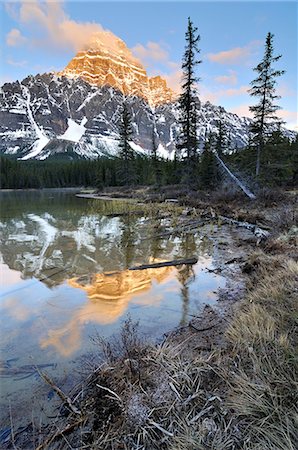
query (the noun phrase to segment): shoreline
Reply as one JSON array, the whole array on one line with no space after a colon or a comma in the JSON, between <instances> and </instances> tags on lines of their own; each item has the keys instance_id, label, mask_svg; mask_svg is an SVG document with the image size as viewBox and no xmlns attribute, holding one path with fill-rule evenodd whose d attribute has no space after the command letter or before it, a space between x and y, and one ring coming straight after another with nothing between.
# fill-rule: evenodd
<instances>
[{"instance_id":1,"label":"shoreline","mask_svg":"<svg viewBox=\"0 0 298 450\"><path fill-rule=\"evenodd\" d=\"M227 280L226 286L219 293L216 307L206 306L198 317L189 318L186 326L178 327L167 334L161 343L149 346L138 336L132 323L124 325L121 339L116 344L122 351L112 346L108 353L103 341L101 351L106 351L106 360L103 366L90 373L70 396L69 403L79 411L57 417L62 434L55 438L63 446L64 431L71 423L72 431L67 433L70 444L75 447L80 435L80 428L76 425L79 417L84 428L91 430L88 438L96 448L111 449L109 442L119 444L130 437L131 449L136 442L141 442L144 448L158 449L162 439L165 449L225 448L223 442L230 441L234 447L246 441L248 434L252 442L266 446L261 425L265 419L269 424L269 434L277 427L274 417L265 415L261 400L251 386L258 386L259 380L266 384L269 394L268 402L274 404L274 395L285 396L283 384L279 395L274 375L276 371L292 386L289 356L295 346L293 321L288 312L293 310L295 285L298 281L297 252L297 242L292 234L297 206L281 202L272 206L265 206L259 202L216 204L211 208L205 199L199 199L200 205L195 211L189 207L178 215L179 226L173 221L173 227L184 229L179 220L186 224L191 223L193 213L207 223L221 249L217 254L213 271L222 274ZM264 224L271 233L265 240L260 242L251 230L238 225L245 222L257 225ZM140 201L135 194L136 199L103 196L95 194L78 194L81 198ZM281 408L279 412L290 421L290 436L288 444L292 442L292 408ZM217 224L224 211L236 223ZM277 369L264 380L267 359ZM112 420L109 425L108 440L101 440L107 425L107 410ZM170 205L161 202L154 204L160 215ZM196 436L200 436L201 441L188 442L188 429ZM44 443L56 434L45 430ZM231 240L225 238L224 229L233 230ZM276 295L283 299L281 303L272 302ZM24 435L23 445L28 445L30 437ZM257 361L257 368L251 369L251 360ZM178 432L172 425L175 421L180 424ZM272 345L278 346L278 353L272 353ZM288 340L283 345L282 337L285 332ZM289 219L293 207L293 224ZM166 213L171 215L176 204ZM252 413L246 414L248 408L254 408ZM84 392L78 403L79 392ZM192 232L192 228L186 227L187 232ZM249 425L254 422L250 433ZM98 425L93 427L94 419ZM185 443L178 447L181 440Z\"/></svg>"},{"instance_id":2,"label":"shoreline","mask_svg":"<svg viewBox=\"0 0 298 450\"><path fill-rule=\"evenodd\" d=\"M121 197L114 197L102 195L95 194L81 193L83 194L80 193L76 194L77 199L78 198L84 198L89 199L98 200L121 201L127 201L133 203L135 203L139 200L135 200L131 198Z\"/></svg>"}]
</instances>

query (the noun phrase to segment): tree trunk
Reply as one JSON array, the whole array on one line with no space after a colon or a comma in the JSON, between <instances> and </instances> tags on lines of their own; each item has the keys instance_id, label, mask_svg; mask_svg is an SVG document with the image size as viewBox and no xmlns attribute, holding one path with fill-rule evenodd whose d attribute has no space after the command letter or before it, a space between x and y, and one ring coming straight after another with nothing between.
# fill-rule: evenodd
<instances>
[{"instance_id":1,"label":"tree trunk","mask_svg":"<svg viewBox=\"0 0 298 450\"><path fill-rule=\"evenodd\" d=\"M256 167L256 171L255 173L257 179L259 177L260 169L260 157L261 149L261 145L262 144L258 143L257 148L257 152Z\"/></svg>"}]
</instances>

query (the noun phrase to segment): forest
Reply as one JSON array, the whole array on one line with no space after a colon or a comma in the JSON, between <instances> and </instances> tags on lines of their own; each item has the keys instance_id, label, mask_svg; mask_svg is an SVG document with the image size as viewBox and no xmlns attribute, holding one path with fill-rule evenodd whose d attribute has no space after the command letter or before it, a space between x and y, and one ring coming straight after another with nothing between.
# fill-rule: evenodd
<instances>
[{"instance_id":1,"label":"forest","mask_svg":"<svg viewBox=\"0 0 298 450\"><path fill-rule=\"evenodd\" d=\"M122 163L121 158L100 158L96 160L75 160L25 161L18 160L3 155L0 159L0 185L2 189L18 189L62 187L93 187L100 189L109 186L120 186L125 184L120 170ZM280 187L294 188L298 183L298 139L292 143L279 132L275 132L268 140L261 155L261 168L257 186ZM133 171L133 185L157 185L178 184L183 181L185 162L177 159L173 161L165 160L156 157L135 155L130 164ZM221 170L214 154L210 149L210 143L207 142L203 151L194 163L195 173L191 188L205 190L216 189L226 175ZM225 153L220 156L230 169L249 184L254 183L254 176L256 153L256 147L249 146L230 154Z\"/></svg>"}]
</instances>

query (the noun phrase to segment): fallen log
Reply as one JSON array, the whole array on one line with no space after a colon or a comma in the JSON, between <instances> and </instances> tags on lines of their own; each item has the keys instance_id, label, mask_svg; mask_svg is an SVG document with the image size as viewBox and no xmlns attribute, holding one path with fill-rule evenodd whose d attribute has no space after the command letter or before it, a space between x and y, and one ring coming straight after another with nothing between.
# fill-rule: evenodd
<instances>
[{"instance_id":1,"label":"fallen log","mask_svg":"<svg viewBox=\"0 0 298 450\"><path fill-rule=\"evenodd\" d=\"M127 217L133 215L141 216L145 216L146 212L143 210L130 210L128 211L116 213L108 213L104 214L106 218L107 217L111 218L120 217Z\"/></svg>"},{"instance_id":2,"label":"fallen log","mask_svg":"<svg viewBox=\"0 0 298 450\"><path fill-rule=\"evenodd\" d=\"M236 177L226 165L219 156L217 152L215 152L215 156L221 166L224 170L231 178L241 189L250 199L255 200L256 198L255 194L250 191L241 181L241 180Z\"/></svg>"},{"instance_id":3,"label":"fallen log","mask_svg":"<svg viewBox=\"0 0 298 450\"><path fill-rule=\"evenodd\" d=\"M256 225L246 222L241 222L234 219L223 216L218 216L219 219L224 223L226 223L238 226L238 227L242 227L251 231L257 238L257 244L258 244L262 241L266 240L270 235L269 231L265 230L261 228Z\"/></svg>"},{"instance_id":4,"label":"fallen log","mask_svg":"<svg viewBox=\"0 0 298 450\"><path fill-rule=\"evenodd\" d=\"M194 257L193 258L176 260L167 261L156 263L140 265L141 266L135 266L128 269L131 270L144 270L154 268L160 268L169 266L173 266L186 265L184 264L191 265L198 263L198 259Z\"/></svg>"}]
</instances>

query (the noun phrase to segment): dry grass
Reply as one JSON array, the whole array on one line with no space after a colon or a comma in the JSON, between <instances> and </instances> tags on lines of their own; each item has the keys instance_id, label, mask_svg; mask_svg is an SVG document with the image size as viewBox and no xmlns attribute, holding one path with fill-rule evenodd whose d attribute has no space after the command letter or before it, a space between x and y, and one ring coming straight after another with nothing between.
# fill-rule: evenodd
<instances>
[{"instance_id":1,"label":"dry grass","mask_svg":"<svg viewBox=\"0 0 298 450\"><path fill-rule=\"evenodd\" d=\"M235 356L235 372L228 398L228 405L235 411L242 423L243 432L247 435L250 448L294 450L298 441L298 411L297 407L298 401L298 337L297 333L298 317L298 264L293 261L281 262L281 257L272 265L268 265L268 257L264 256L264 260L257 271L259 282L256 289L251 289L244 303L227 332L227 338L232 345L232 352Z\"/></svg>"},{"instance_id":2,"label":"dry grass","mask_svg":"<svg viewBox=\"0 0 298 450\"><path fill-rule=\"evenodd\" d=\"M268 248L260 249L249 256L242 269L248 277L246 294L225 333L225 341L221 348L212 346L210 350L200 350L200 333L187 327L178 340L171 336L158 346L147 345L140 337L137 325L128 320L125 324L118 340L106 342L98 337L94 339L100 351L104 356L102 365L95 368L69 396L73 405L81 412L76 415L64 405L51 425L43 429L44 437L38 436L39 442L30 441L20 444L17 436L14 444L15 448L23 448L59 450L69 448L113 450L237 450L293 450L297 448L298 436L298 263L285 256L284 249L296 247L293 239L284 242L282 236L291 234L293 220L287 216L287 225L278 229L284 233L275 237L266 247L279 244L279 251L268 253ZM160 214L180 217L175 204L155 205L147 204L146 217L153 218ZM118 212L127 212L128 204L119 202ZM195 338L199 345L192 345ZM277 223L284 224L282 217Z\"/></svg>"},{"instance_id":3,"label":"dry grass","mask_svg":"<svg viewBox=\"0 0 298 450\"><path fill-rule=\"evenodd\" d=\"M200 339L200 334L188 327L178 339L170 337L158 346L147 345L139 336L137 325L128 320L125 324L118 340L106 342L98 337L94 340L104 354L104 363L92 372L70 396L72 403L81 413L76 414L64 406L51 426L45 429L46 435L38 445L31 440L30 445L20 445L17 438L15 448L49 449L53 450L71 448L113 450L165 449L170 450L228 450L232 449L255 450L294 450L298 441L298 372L297 330L298 314L298 264L293 261L267 255L260 250L252 254L248 262L252 268L246 296L226 331L226 341L224 347L206 351L195 350L198 346L191 345L194 339Z\"/></svg>"}]
</instances>

